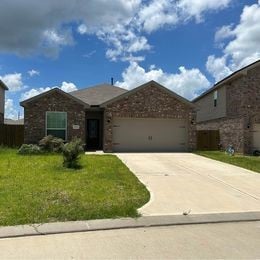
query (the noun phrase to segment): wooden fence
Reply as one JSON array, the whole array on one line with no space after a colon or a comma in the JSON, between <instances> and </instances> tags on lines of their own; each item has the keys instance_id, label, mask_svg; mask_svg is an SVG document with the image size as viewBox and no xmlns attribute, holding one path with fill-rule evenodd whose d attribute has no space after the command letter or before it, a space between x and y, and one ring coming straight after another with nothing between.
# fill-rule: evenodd
<instances>
[{"instance_id":1,"label":"wooden fence","mask_svg":"<svg viewBox=\"0 0 260 260\"><path fill-rule=\"evenodd\" d=\"M219 150L219 146L220 140L219 131L217 130L201 130L197 131L197 150Z\"/></svg>"},{"instance_id":2,"label":"wooden fence","mask_svg":"<svg viewBox=\"0 0 260 260\"><path fill-rule=\"evenodd\" d=\"M9 147L17 147L22 145L24 141L24 125L6 125L0 124L0 145L3 145Z\"/></svg>"}]
</instances>

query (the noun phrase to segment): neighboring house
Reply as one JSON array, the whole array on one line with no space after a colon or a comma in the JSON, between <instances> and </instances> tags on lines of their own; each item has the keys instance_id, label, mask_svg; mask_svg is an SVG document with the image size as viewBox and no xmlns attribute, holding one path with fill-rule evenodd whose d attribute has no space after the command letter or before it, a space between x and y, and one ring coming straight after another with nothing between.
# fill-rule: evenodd
<instances>
[{"instance_id":1,"label":"neighboring house","mask_svg":"<svg viewBox=\"0 0 260 260\"><path fill-rule=\"evenodd\" d=\"M221 81L217 83L210 89L192 101L197 107L197 130L219 130L220 136L220 143L224 149L229 145L233 145L236 151L243 153L250 153L256 150L260 150L260 60L235 72Z\"/></svg>"},{"instance_id":2,"label":"neighboring house","mask_svg":"<svg viewBox=\"0 0 260 260\"><path fill-rule=\"evenodd\" d=\"M24 119L17 119L17 120L5 118L4 120L4 124L7 125L24 125Z\"/></svg>"},{"instance_id":3,"label":"neighboring house","mask_svg":"<svg viewBox=\"0 0 260 260\"><path fill-rule=\"evenodd\" d=\"M9 89L7 87L0 79L0 124L4 124L4 117L5 101L5 91Z\"/></svg>"},{"instance_id":4,"label":"neighboring house","mask_svg":"<svg viewBox=\"0 0 260 260\"><path fill-rule=\"evenodd\" d=\"M194 105L190 102L164 87L153 81L147 83L129 91L118 87L106 84L96 86L76 91L70 93L66 93L56 88L24 101L20 103L24 108L25 143L37 143L40 139L49 134L60 137L67 141L75 137L81 138L86 144L86 149L102 149L106 152L119 151L129 151L134 152L141 151L190 151L196 148L196 128L195 121L196 113Z\"/></svg>"}]
</instances>

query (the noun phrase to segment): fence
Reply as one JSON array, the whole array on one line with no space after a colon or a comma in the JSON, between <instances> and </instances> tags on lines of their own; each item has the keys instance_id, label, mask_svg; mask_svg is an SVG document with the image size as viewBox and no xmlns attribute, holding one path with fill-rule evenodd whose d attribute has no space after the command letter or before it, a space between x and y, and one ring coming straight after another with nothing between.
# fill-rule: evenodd
<instances>
[{"instance_id":1,"label":"fence","mask_svg":"<svg viewBox=\"0 0 260 260\"><path fill-rule=\"evenodd\" d=\"M219 131L217 130L201 130L197 131L197 150L219 150L219 146L220 140Z\"/></svg>"},{"instance_id":2,"label":"fence","mask_svg":"<svg viewBox=\"0 0 260 260\"><path fill-rule=\"evenodd\" d=\"M24 139L24 125L8 125L0 124L0 145L2 145L10 147L16 147L21 146L22 143L23 145Z\"/></svg>"}]
</instances>

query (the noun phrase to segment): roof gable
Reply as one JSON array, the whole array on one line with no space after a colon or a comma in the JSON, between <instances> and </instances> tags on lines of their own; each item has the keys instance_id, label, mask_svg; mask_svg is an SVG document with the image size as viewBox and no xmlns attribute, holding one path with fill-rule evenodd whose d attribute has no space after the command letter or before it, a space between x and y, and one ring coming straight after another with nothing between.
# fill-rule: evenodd
<instances>
[{"instance_id":1,"label":"roof gable","mask_svg":"<svg viewBox=\"0 0 260 260\"><path fill-rule=\"evenodd\" d=\"M155 81L152 80L129 91L108 101L101 104L101 107L106 107L106 106L122 99L145 88L150 86L154 86L159 88L163 91L168 93L168 94L172 96L181 102L191 107L194 107L194 103L193 105L191 102L165 87Z\"/></svg>"},{"instance_id":2,"label":"roof gable","mask_svg":"<svg viewBox=\"0 0 260 260\"><path fill-rule=\"evenodd\" d=\"M204 92L199 96L192 100L193 103L196 102L213 91L216 90L225 84L232 82L232 81L238 77L240 77L246 75L247 71L252 69L258 66L260 66L260 60L257 60L257 61L250 64L236 71L218 82L213 85L214 86Z\"/></svg>"},{"instance_id":3,"label":"roof gable","mask_svg":"<svg viewBox=\"0 0 260 260\"><path fill-rule=\"evenodd\" d=\"M129 92L127 90L119 87L108 84L102 84L86 88L71 92L70 94L75 97L90 105L99 105L127 92Z\"/></svg>"},{"instance_id":4,"label":"roof gable","mask_svg":"<svg viewBox=\"0 0 260 260\"><path fill-rule=\"evenodd\" d=\"M26 103L27 104L31 102L35 101L45 96L55 92L60 94L75 101L76 102L84 106L85 107L89 107L89 104L88 104L77 98L73 96L68 93L65 92L58 88L55 88L48 91L42 93L38 95L21 102L20 103L21 106L26 107Z\"/></svg>"}]
</instances>

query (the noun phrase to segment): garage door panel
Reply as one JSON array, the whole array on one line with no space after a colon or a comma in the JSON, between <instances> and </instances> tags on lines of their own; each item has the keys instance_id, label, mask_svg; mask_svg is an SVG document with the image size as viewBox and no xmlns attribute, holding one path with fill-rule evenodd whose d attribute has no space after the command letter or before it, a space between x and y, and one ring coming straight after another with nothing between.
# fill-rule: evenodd
<instances>
[{"instance_id":1,"label":"garage door panel","mask_svg":"<svg viewBox=\"0 0 260 260\"><path fill-rule=\"evenodd\" d=\"M113 125L113 151L124 151L143 152L147 151L151 152L176 151L187 151L187 124L185 120L167 119L148 119L126 118L115 118Z\"/></svg>"}]
</instances>

